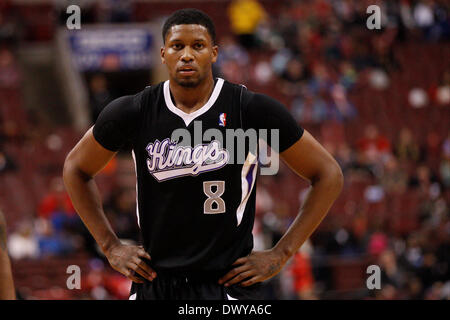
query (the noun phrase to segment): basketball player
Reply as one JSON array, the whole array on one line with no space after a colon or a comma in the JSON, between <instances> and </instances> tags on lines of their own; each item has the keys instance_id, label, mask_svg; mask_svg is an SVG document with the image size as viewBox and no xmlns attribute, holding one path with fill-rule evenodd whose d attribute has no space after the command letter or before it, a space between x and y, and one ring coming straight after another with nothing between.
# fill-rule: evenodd
<instances>
[{"instance_id":1,"label":"basketball player","mask_svg":"<svg viewBox=\"0 0 450 320\"><path fill-rule=\"evenodd\" d=\"M277 274L285 264L317 227L339 194L343 181L342 172L334 159L310 134L299 126L283 105L268 96L252 92L239 85L212 76L212 66L218 55L214 25L207 15L196 9L183 9L172 14L164 24L162 33L164 45L161 49L161 60L168 68L169 80L146 88L137 94L116 99L105 108L94 125L67 156L64 168L64 180L74 206L114 269L133 280L130 299L256 299L261 297L261 283ZM220 145L216 140L182 146L170 138L176 129L185 129L193 136L199 122L203 130L214 128L222 131L228 129L279 129L279 155L295 173L311 182L312 187L297 218L276 246L267 251L252 251L253 245L252 231L255 211L255 182L258 165L248 147L245 163L230 162L234 155L225 149L226 140ZM104 215L99 193L93 178L124 145L130 145L135 162L137 179L137 213L144 246L124 245L116 236Z\"/></svg>"},{"instance_id":2,"label":"basketball player","mask_svg":"<svg viewBox=\"0 0 450 320\"><path fill-rule=\"evenodd\" d=\"M0 300L12 300L16 299L13 278L11 268L10 260L8 256L6 242L6 221L4 215L0 209Z\"/></svg>"}]
</instances>

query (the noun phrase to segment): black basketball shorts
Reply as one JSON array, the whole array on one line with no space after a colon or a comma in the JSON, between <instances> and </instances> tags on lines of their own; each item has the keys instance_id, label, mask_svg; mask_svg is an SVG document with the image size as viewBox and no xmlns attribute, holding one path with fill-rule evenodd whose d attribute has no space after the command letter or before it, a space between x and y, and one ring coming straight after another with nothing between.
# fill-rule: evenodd
<instances>
[{"instance_id":1,"label":"black basketball shorts","mask_svg":"<svg viewBox=\"0 0 450 320\"><path fill-rule=\"evenodd\" d=\"M246 287L241 286L238 284L226 287L218 283L219 277L194 276L190 275L169 274L161 272L157 272L157 277L152 281L145 280L144 283L133 283L130 292L129 300L259 300L263 299L263 284L259 283Z\"/></svg>"}]
</instances>

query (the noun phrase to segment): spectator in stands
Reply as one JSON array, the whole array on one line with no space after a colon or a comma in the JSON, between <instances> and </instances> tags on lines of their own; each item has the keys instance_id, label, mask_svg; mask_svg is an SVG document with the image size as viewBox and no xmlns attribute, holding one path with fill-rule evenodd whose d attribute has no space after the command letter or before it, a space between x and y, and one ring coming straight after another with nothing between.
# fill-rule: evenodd
<instances>
[{"instance_id":1,"label":"spectator in stands","mask_svg":"<svg viewBox=\"0 0 450 320\"><path fill-rule=\"evenodd\" d=\"M394 153L400 162L405 162L412 161L416 162L421 160L421 152L420 147L415 140L410 129L404 126L400 131L397 143L394 146Z\"/></svg>"},{"instance_id":2,"label":"spectator in stands","mask_svg":"<svg viewBox=\"0 0 450 320\"><path fill-rule=\"evenodd\" d=\"M67 193L64 189L64 187L60 177L56 177L51 181L49 190L47 194L42 198L38 206L38 217L48 219L52 219L53 215L59 212L63 212L69 217L77 215L74 208Z\"/></svg>"},{"instance_id":3,"label":"spectator in stands","mask_svg":"<svg viewBox=\"0 0 450 320\"><path fill-rule=\"evenodd\" d=\"M431 288L434 283L440 281L440 272L439 267L437 263L437 259L434 252L429 250L424 253L423 258L423 262L417 273L421 281L425 288Z\"/></svg>"},{"instance_id":4,"label":"spectator in stands","mask_svg":"<svg viewBox=\"0 0 450 320\"><path fill-rule=\"evenodd\" d=\"M429 164L430 164L434 167L439 161L441 157L441 152L442 148L441 144L443 139L437 130L433 130L429 131L426 135L426 141L424 151L424 156Z\"/></svg>"},{"instance_id":5,"label":"spectator in stands","mask_svg":"<svg viewBox=\"0 0 450 320\"><path fill-rule=\"evenodd\" d=\"M424 1L419 1L415 6L413 10L413 15L415 23L424 33L427 38L431 36L431 30L434 22L433 1L426 0Z\"/></svg>"},{"instance_id":6,"label":"spectator in stands","mask_svg":"<svg viewBox=\"0 0 450 320\"><path fill-rule=\"evenodd\" d=\"M104 0L98 1L97 14L97 18L100 22L119 23L130 22L132 15L132 4L130 0Z\"/></svg>"},{"instance_id":7,"label":"spectator in stands","mask_svg":"<svg viewBox=\"0 0 450 320\"><path fill-rule=\"evenodd\" d=\"M348 61L345 61L345 60L340 63L339 68L340 75L339 79L339 83L347 90L352 89L356 82L357 82L358 76L356 71L352 64Z\"/></svg>"},{"instance_id":8,"label":"spectator in stands","mask_svg":"<svg viewBox=\"0 0 450 320\"><path fill-rule=\"evenodd\" d=\"M224 62L222 70L222 75L227 79L236 83L242 83L246 81L246 76L248 75L244 72L242 72L242 70L239 65L235 60L230 60L225 62Z\"/></svg>"},{"instance_id":9,"label":"spectator in stands","mask_svg":"<svg viewBox=\"0 0 450 320\"><path fill-rule=\"evenodd\" d=\"M443 184L445 188L450 189L450 131L449 133L444 141L442 145L442 156L440 166L440 177Z\"/></svg>"},{"instance_id":10,"label":"spectator in stands","mask_svg":"<svg viewBox=\"0 0 450 320\"><path fill-rule=\"evenodd\" d=\"M308 241L293 257L292 265L291 263L290 267L290 271L292 274L294 286L294 289L298 299L303 300L315 300L318 298L314 291L315 289L315 283L312 268L310 256L312 249L311 245Z\"/></svg>"},{"instance_id":11,"label":"spectator in stands","mask_svg":"<svg viewBox=\"0 0 450 320\"><path fill-rule=\"evenodd\" d=\"M19 72L17 64L11 51L7 48L0 48L0 88L4 88L15 89L19 87L21 80L20 72Z\"/></svg>"},{"instance_id":12,"label":"spectator in stands","mask_svg":"<svg viewBox=\"0 0 450 320\"><path fill-rule=\"evenodd\" d=\"M89 260L89 270L87 274L83 274L82 281L81 279L82 284L81 288L83 292L87 293L90 299L97 300L103 300L112 298L108 292L105 287L105 283L106 273L105 266L102 260L96 258Z\"/></svg>"},{"instance_id":13,"label":"spectator in stands","mask_svg":"<svg viewBox=\"0 0 450 320\"><path fill-rule=\"evenodd\" d=\"M382 175L380 179L381 184L383 188L388 194L392 193L396 194L401 193L399 194L405 193L408 185L408 174L404 171L402 167L400 167L397 159L393 156L389 156L384 164L384 170Z\"/></svg>"},{"instance_id":14,"label":"spectator in stands","mask_svg":"<svg viewBox=\"0 0 450 320\"><path fill-rule=\"evenodd\" d=\"M309 92L305 91L303 98L297 98L293 101L292 106L292 112L296 120L300 123L309 124L316 123L320 123L326 119L327 115L327 106L324 100L319 97L315 97L311 94Z\"/></svg>"},{"instance_id":15,"label":"spectator in stands","mask_svg":"<svg viewBox=\"0 0 450 320\"><path fill-rule=\"evenodd\" d=\"M365 129L364 133L364 137L357 142L358 150L367 156L370 162L375 163L381 160L390 153L391 149L391 144L389 140L384 136L380 134L378 128L373 124L369 124Z\"/></svg>"},{"instance_id":16,"label":"spectator in stands","mask_svg":"<svg viewBox=\"0 0 450 320\"><path fill-rule=\"evenodd\" d=\"M98 116L103 109L108 103L114 99L113 95L108 88L107 81L106 77L101 74L97 74L92 76L89 82L90 101L92 122L95 122Z\"/></svg>"},{"instance_id":17,"label":"spectator in stands","mask_svg":"<svg viewBox=\"0 0 450 320\"><path fill-rule=\"evenodd\" d=\"M256 33L259 24L265 20L267 15L262 5L256 0L233 0L228 9L228 14L230 21L232 31L237 37L240 44L244 47L248 49L254 48L259 46L259 40Z\"/></svg>"},{"instance_id":18,"label":"spectator in stands","mask_svg":"<svg viewBox=\"0 0 450 320\"><path fill-rule=\"evenodd\" d=\"M445 71L438 85L432 87L431 90L434 91L434 99L436 103L440 106L449 106L450 104L450 71L448 70L446 71Z\"/></svg>"},{"instance_id":19,"label":"spectator in stands","mask_svg":"<svg viewBox=\"0 0 450 320\"><path fill-rule=\"evenodd\" d=\"M85 230L81 221L76 213L70 200L64 188L60 177L56 177L51 182L49 191L42 199L38 206L39 227L40 226L39 242L42 254L56 255L74 251L77 248L81 246L81 236Z\"/></svg>"},{"instance_id":20,"label":"spectator in stands","mask_svg":"<svg viewBox=\"0 0 450 320\"><path fill-rule=\"evenodd\" d=\"M355 156L354 150L346 143L342 143L337 149L337 151L335 155L333 154L338 162L344 173L345 174L350 169L354 166L354 162L356 161Z\"/></svg>"},{"instance_id":21,"label":"spectator in stands","mask_svg":"<svg viewBox=\"0 0 450 320\"><path fill-rule=\"evenodd\" d=\"M357 111L353 104L348 100L346 91L344 87L339 84L334 84L331 90L331 97L332 99L330 104L332 116L331 119L335 119L339 121L347 121L352 119L357 116Z\"/></svg>"},{"instance_id":22,"label":"spectator in stands","mask_svg":"<svg viewBox=\"0 0 450 320\"><path fill-rule=\"evenodd\" d=\"M8 172L13 172L17 170L17 166L14 160L3 151L0 148L0 174Z\"/></svg>"},{"instance_id":23,"label":"spectator in stands","mask_svg":"<svg viewBox=\"0 0 450 320\"><path fill-rule=\"evenodd\" d=\"M37 258L40 254L38 241L37 240L32 222L28 221L23 221L19 226L16 231L11 234L8 239L8 250L10 255L12 259Z\"/></svg>"},{"instance_id":24,"label":"spectator in stands","mask_svg":"<svg viewBox=\"0 0 450 320\"><path fill-rule=\"evenodd\" d=\"M230 36L225 36L221 41L220 47L221 53L219 56L217 62L212 66L218 71L218 75L237 83L245 83L248 81L249 65L249 57L247 51L242 47Z\"/></svg>"},{"instance_id":25,"label":"spectator in stands","mask_svg":"<svg viewBox=\"0 0 450 320\"><path fill-rule=\"evenodd\" d=\"M301 87L306 81L309 77L308 72L305 67L301 60L295 57L290 59L286 64L281 73L279 85L281 92L289 96L294 96L299 94Z\"/></svg>"},{"instance_id":26,"label":"spectator in stands","mask_svg":"<svg viewBox=\"0 0 450 320\"><path fill-rule=\"evenodd\" d=\"M402 288L405 284L406 280L404 270L401 269L397 262L397 258L394 251L388 247L379 255L377 264L380 266L381 272L381 284L385 285L389 284L398 289Z\"/></svg>"},{"instance_id":27,"label":"spectator in stands","mask_svg":"<svg viewBox=\"0 0 450 320\"><path fill-rule=\"evenodd\" d=\"M15 11L15 10L12 6L7 4L4 8L0 8L0 43L15 46L23 34L22 29L20 24L18 21L18 16ZM6 3L3 0L2 3Z\"/></svg>"},{"instance_id":28,"label":"spectator in stands","mask_svg":"<svg viewBox=\"0 0 450 320\"><path fill-rule=\"evenodd\" d=\"M327 67L322 63L317 62L312 69L312 75L308 82L308 88L312 93L317 95L321 93L327 94L331 89L333 85L333 81L332 81L330 73L327 69Z\"/></svg>"},{"instance_id":29,"label":"spectator in stands","mask_svg":"<svg viewBox=\"0 0 450 320\"><path fill-rule=\"evenodd\" d=\"M39 249L40 257L56 256L68 254L74 252L75 248L75 244L72 237L68 236L69 235L62 230L56 229L51 221L44 219L37 219L37 240L39 245Z\"/></svg>"},{"instance_id":30,"label":"spectator in stands","mask_svg":"<svg viewBox=\"0 0 450 320\"><path fill-rule=\"evenodd\" d=\"M418 166L416 170L415 174L410 177L409 186L412 188L417 188L424 196L429 196L432 191L431 187L435 183L437 183L437 178L428 166L423 164Z\"/></svg>"},{"instance_id":31,"label":"spectator in stands","mask_svg":"<svg viewBox=\"0 0 450 320\"><path fill-rule=\"evenodd\" d=\"M231 36L226 36L222 38L220 45L220 54L215 64L220 68L223 69L223 64L231 60L235 61L241 68L248 66L249 62L249 57L247 51L240 46Z\"/></svg>"}]
</instances>

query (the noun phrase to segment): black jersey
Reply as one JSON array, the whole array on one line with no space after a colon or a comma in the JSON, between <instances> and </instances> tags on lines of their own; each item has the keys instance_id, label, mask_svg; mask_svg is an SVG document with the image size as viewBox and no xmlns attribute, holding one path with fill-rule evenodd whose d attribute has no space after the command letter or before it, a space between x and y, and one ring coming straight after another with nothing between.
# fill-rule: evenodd
<instances>
[{"instance_id":1,"label":"black jersey","mask_svg":"<svg viewBox=\"0 0 450 320\"><path fill-rule=\"evenodd\" d=\"M136 168L137 184L137 212L144 248L152 256L151 265L156 270L172 270L200 272L214 272L227 271L237 258L248 255L253 247L252 231L254 219L258 164L255 151L250 146L245 149L245 161L240 161L227 148L227 130L248 129L280 129L280 153L299 140L303 132L284 106L265 95L254 93L239 85L217 78L214 89L207 103L195 112L186 114L174 105L168 81L146 88L136 95L119 98L108 105L101 113L93 129L94 138L107 149L116 151L125 144L130 143ZM211 135L205 140L203 134L209 129L216 129L222 133L222 141ZM177 130L191 135L191 140L185 138L173 139L173 133ZM199 127L201 132L199 141Z\"/></svg>"}]
</instances>

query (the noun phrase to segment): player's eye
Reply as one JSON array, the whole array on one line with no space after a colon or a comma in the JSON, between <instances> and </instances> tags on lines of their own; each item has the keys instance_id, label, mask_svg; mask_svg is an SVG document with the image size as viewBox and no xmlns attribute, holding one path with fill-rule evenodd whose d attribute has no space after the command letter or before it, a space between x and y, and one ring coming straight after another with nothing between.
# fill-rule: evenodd
<instances>
[{"instance_id":1,"label":"player's eye","mask_svg":"<svg viewBox=\"0 0 450 320\"><path fill-rule=\"evenodd\" d=\"M182 48L182 45L180 43L176 43L172 45L172 48L178 50Z\"/></svg>"},{"instance_id":2,"label":"player's eye","mask_svg":"<svg viewBox=\"0 0 450 320\"><path fill-rule=\"evenodd\" d=\"M200 43L196 43L194 46L195 49L201 49L205 46L204 45Z\"/></svg>"}]
</instances>

